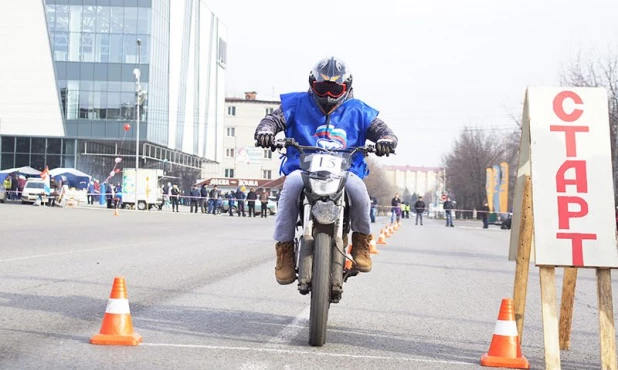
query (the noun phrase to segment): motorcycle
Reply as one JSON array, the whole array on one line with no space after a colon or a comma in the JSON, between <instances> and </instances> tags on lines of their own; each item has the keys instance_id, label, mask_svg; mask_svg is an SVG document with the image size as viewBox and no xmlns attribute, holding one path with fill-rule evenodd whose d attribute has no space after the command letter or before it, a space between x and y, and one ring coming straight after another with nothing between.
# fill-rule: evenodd
<instances>
[{"instance_id":1,"label":"motorcycle","mask_svg":"<svg viewBox=\"0 0 618 370\"><path fill-rule=\"evenodd\" d=\"M354 155L359 153L365 156L376 151L374 145L345 149L331 149L314 146L301 146L293 139L286 138L275 142L271 150L294 148L299 151L304 188L299 201L300 216L297 224L303 231L302 235L295 239L295 258L299 292L303 295L311 294L309 328L309 344L313 346L323 346L326 340L328 314L330 303L339 303L342 297L344 283L351 277L358 275L359 271L354 268L354 261L346 251L343 238L350 233L349 202L345 190L345 186ZM352 262L346 267L346 260Z\"/></svg>"}]
</instances>

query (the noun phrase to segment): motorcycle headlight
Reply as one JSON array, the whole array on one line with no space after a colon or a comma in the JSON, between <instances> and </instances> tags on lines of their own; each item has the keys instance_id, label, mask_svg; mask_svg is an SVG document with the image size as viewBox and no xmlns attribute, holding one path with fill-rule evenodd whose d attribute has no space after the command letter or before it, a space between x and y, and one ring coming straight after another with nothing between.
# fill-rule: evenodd
<instances>
[{"instance_id":1,"label":"motorcycle headlight","mask_svg":"<svg viewBox=\"0 0 618 370\"><path fill-rule=\"evenodd\" d=\"M309 179L312 191L316 194L320 196L327 196L336 193L339 187L340 181L339 177L334 179L322 179L318 180L314 179Z\"/></svg>"},{"instance_id":2,"label":"motorcycle headlight","mask_svg":"<svg viewBox=\"0 0 618 370\"><path fill-rule=\"evenodd\" d=\"M339 216L340 211L340 207L335 204L334 202L330 201L325 202L320 200L315 203L312 208L312 214L314 218L318 223L323 224L331 224L335 222Z\"/></svg>"}]
</instances>

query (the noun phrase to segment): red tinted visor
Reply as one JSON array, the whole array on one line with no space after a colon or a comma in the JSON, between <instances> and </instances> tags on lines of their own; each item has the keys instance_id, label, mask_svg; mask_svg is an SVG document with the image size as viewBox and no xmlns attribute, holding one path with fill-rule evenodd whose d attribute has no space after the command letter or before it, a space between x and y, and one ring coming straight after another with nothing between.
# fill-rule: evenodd
<instances>
[{"instance_id":1,"label":"red tinted visor","mask_svg":"<svg viewBox=\"0 0 618 370\"><path fill-rule=\"evenodd\" d=\"M315 81L312 86L313 92L317 95L321 97L329 96L335 98L339 97L346 93L346 84L340 84L332 82L319 82Z\"/></svg>"}]
</instances>

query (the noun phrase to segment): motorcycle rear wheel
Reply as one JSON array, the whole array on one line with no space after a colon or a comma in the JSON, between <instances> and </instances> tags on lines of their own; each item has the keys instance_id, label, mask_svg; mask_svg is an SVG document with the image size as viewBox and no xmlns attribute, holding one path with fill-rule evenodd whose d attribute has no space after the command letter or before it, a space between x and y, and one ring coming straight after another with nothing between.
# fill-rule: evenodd
<instances>
[{"instance_id":1,"label":"motorcycle rear wheel","mask_svg":"<svg viewBox=\"0 0 618 370\"><path fill-rule=\"evenodd\" d=\"M319 232L315 235L311 287L311 293L309 344L313 346L323 346L326 341L327 324L331 293L331 281L330 277L332 253L332 240L329 234L323 232Z\"/></svg>"}]
</instances>

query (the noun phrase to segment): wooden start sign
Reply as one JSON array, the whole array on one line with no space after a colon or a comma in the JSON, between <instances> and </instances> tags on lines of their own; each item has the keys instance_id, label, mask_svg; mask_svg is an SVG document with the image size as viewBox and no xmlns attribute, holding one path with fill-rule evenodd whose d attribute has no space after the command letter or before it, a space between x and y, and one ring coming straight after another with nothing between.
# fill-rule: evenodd
<instances>
[{"instance_id":1,"label":"wooden start sign","mask_svg":"<svg viewBox=\"0 0 618 370\"><path fill-rule=\"evenodd\" d=\"M522 134L509 257L517 262L513 301L520 341L522 336L529 265L532 255L540 273L546 369L560 369L560 349L569 349L573 302L578 268L597 268L597 277L602 369L616 369L615 333L611 292L611 268L618 268L618 249L616 243L616 229L610 143L609 117L606 90L599 88L532 87L527 89L522 124ZM560 316L558 323L555 276L555 267L565 267Z\"/></svg>"},{"instance_id":2,"label":"wooden start sign","mask_svg":"<svg viewBox=\"0 0 618 370\"><path fill-rule=\"evenodd\" d=\"M536 265L587 267L618 267L618 251L616 247L616 233L608 113L607 97L604 89L583 89L569 90L546 88L529 90L530 144L532 187L534 209Z\"/></svg>"}]
</instances>

